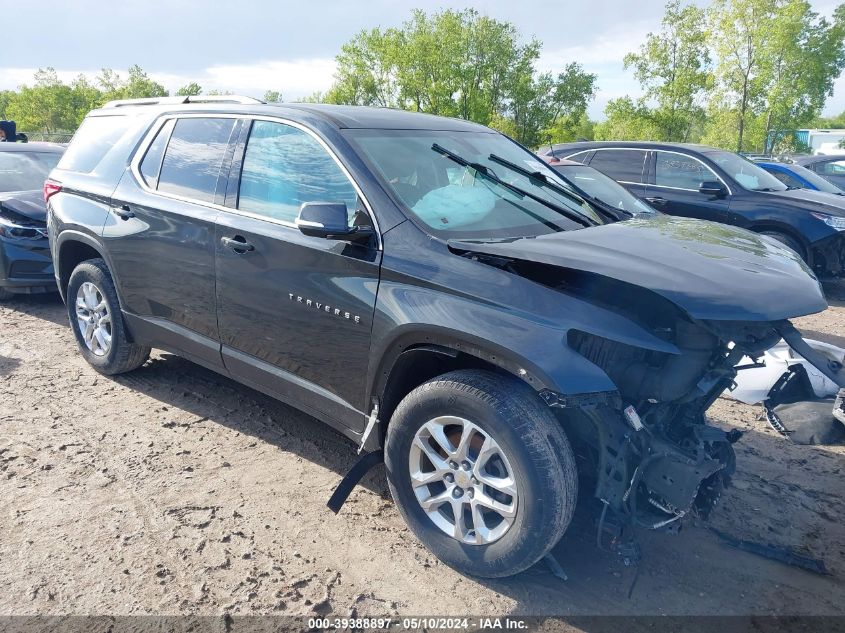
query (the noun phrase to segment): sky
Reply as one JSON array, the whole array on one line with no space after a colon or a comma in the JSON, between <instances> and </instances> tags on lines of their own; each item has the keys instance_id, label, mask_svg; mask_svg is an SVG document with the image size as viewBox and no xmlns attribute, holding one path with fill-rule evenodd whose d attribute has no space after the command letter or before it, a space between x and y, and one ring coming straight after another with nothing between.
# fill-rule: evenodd
<instances>
[{"instance_id":1,"label":"sky","mask_svg":"<svg viewBox=\"0 0 845 633\"><path fill-rule=\"evenodd\" d=\"M415 7L431 12L443 8L474 8L486 15L513 23L526 40L534 35L544 43L537 70L559 72L565 64L575 60L598 76L598 92L588 111L592 119L601 119L607 100L626 95L639 96L639 86L621 62L625 54L636 50L648 33L659 30L665 0L559 0L418 0L408 3L379 0L319 0L290 2L282 0L241 0L237 3L208 0L25 0L0 0L0 11L14 27L5 29L0 47L0 89L13 89L32 81L36 68L53 66L65 82L82 73L93 79L104 66L122 72L135 63L171 91L194 80L206 90L225 90L260 98L266 90L279 90L288 102L331 87L335 57L342 44L363 28L399 26ZM845 74L836 81L834 95L828 101L823 114L830 115L845 111ZM810 0L816 12L829 16L838 0Z\"/></svg>"}]
</instances>

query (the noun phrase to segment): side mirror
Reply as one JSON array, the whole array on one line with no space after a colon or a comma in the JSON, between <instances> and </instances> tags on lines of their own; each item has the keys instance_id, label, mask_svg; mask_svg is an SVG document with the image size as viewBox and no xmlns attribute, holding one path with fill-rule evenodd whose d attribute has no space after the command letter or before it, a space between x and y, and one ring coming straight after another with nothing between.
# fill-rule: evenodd
<instances>
[{"instance_id":1,"label":"side mirror","mask_svg":"<svg viewBox=\"0 0 845 633\"><path fill-rule=\"evenodd\" d=\"M364 241L371 237L373 231L369 227L349 226L347 206L342 202L310 202L302 204L299 214L295 222L296 226L304 235L328 239L358 241Z\"/></svg>"},{"instance_id":2,"label":"side mirror","mask_svg":"<svg viewBox=\"0 0 845 633\"><path fill-rule=\"evenodd\" d=\"M721 198L727 196L727 191L724 185L718 181L703 181L699 187L699 193L710 196L713 196Z\"/></svg>"}]
</instances>

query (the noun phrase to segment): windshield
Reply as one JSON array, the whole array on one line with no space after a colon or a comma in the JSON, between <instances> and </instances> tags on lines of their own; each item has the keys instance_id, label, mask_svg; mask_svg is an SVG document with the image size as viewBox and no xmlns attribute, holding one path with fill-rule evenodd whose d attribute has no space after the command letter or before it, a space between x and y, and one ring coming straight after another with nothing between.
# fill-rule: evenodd
<instances>
[{"instance_id":1,"label":"windshield","mask_svg":"<svg viewBox=\"0 0 845 633\"><path fill-rule=\"evenodd\" d=\"M705 152L706 156L714 162L742 187L754 191L782 191L787 189L786 185L754 163L737 154L724 151Z\"/></svg>"},{"instance_id":2,"label":"windshield","mask_svg":"<svg viewBox=\"0 0 845 633\"><path fill-rule=\"evenodd\" d=\"M47 152L24 152L2 151L0 155L0 192L41 190L49 173L59 160L62 154Z\"/></svg>"},{"instance_id":3,"label":"windshield","mask_svg":"<svg viewBox=\"0 0 845 633\"><path fill-rule=\"evenodd\" d=\"M415 219L419 220L427 231L443 239L464 238L479 239L533 236L575 229L604 222L601 216L574 191L569 195L553 190L554 185L571 192L571 187L535 156L504 136L491 132L465 132L422 130L347 130L347 135L378 174ZM549 185L502 163L502 159L528 171L546 175Z\"/></svg>"},{"instance_id":4,"label":"windshield","mask_svg":"<svg viewBox=\"0 0 845 633\"><path fill-rule=\"evenodd\" d=\"M655 210L643 201L637 198L626 189L608 176L590 167L579 165L562 165L553 167L561 177L586 195L614 208L622 210L634 215L647 214L655 214Z\"/></svg>"}]
</instances>

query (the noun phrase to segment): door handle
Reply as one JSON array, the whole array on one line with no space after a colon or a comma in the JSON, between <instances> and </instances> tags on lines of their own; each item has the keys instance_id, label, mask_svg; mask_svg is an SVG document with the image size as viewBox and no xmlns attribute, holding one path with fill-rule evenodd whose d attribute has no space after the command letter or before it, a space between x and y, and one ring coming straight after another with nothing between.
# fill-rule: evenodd
<instances>
[{"instance_id":1,"label":"door handle","mask_svg":"<svg viewBox=\"0 0 845 633\"><path fill-rule=\"evenodd\" d=\"M226 237L221 237L221 243L225 246L230 248L237 253L243 254L244 253L254 251L255 247L244 239L245 238L237 234L234 238Z\"/></svg>"},{"instance_id":2,"label":"door handle","mask_svg":"<svg viewBox=\"0 0 845 633\"><path fill-rule=\"evenodd\" d=\"M131 210L130 206L125 204L113 209L115 214L123 220L127 220L135 217L135 213Z\"/></svg>"}]
</instances>

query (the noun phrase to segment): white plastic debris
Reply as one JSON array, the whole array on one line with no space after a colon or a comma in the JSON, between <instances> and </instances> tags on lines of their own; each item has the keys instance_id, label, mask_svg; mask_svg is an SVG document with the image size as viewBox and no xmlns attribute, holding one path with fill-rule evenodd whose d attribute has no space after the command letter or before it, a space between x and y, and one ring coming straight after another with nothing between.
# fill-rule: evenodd
<instances>
[{"instance_id":1,"label":"white plastic debris","mask_svg":"<svg viewBox=\"0 0 845 633\"><path fill-rule=\"evenodd\" d=\"M782 339L759 359L766 366L744 369L738 372L733 390L725 390L724 395L747 404L761 403L768 399L770 390L792 365L802 365L808 377L816 398L827 398L835 396L839 390L838 386L802 357L795 353ZM815 340L805 339L808 345L829 358L841 364L845 364L845 349ZM737 366L754 364L754 360L745 356Z\"/></svg>"}]
</instances>

